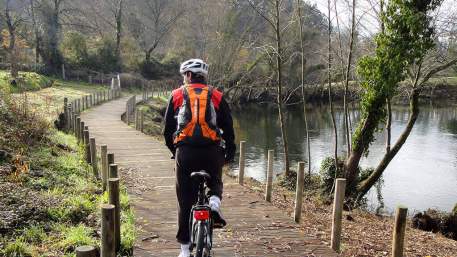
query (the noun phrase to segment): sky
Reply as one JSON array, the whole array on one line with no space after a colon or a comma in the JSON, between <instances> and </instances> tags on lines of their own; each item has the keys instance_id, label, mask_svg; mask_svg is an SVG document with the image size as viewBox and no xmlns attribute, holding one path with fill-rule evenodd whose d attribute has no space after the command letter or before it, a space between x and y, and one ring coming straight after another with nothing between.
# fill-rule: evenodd
<instances>
[{"instance_id":1,"label":"sky","mask_svg":"<svg viewBox=\"0 0 457 257\"><path fill-rule=\"evenodd\" d=\"M369 36L375 34L379 29L379 25L377 21L375 12L373 10L372 5L379 9L379 0L357 0L356 15L361 34ZM454 22L457 15L457 0L444 0L441 6L437 12L437 16L440 22L448 21L450 17L454 17ZM337 0L337 8L339 19L341 29L348 28L350 23L351 12L351 8L348 3L352 4L352 0ZM305 0L305 1L316 5L321 12L327 15L328 11L328 0ZM331 0L331 9L332 23L336 26L334 0Z\"/></svg>"}]
</instances>

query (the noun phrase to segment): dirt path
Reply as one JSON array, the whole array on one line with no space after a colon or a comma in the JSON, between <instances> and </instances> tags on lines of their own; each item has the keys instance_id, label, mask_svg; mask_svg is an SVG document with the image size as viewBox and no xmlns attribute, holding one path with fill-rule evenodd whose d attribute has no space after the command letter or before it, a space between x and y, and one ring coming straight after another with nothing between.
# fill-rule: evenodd
<instances>
[{"instance_id":1,"label":"dirt path","mask_svg":"<svg viewBox=\"0 0 457 257\"><path fill-rule=\"evenodd\" d=\"M96 138L97 144L108 144L108 151L115 153L115 161L121 168L120 177L127 186L135 210L137 222L140 228L134 253L135 256L177 256L179 252L175 236L177 230L176 221L176 204L174 182L174 163L170 158L170 154L164 144L129 127L119 119L125 110L126 97L96 107L81 115L90 130L91 136ZM225 178L223 208L224 214L229 224L226 228L215 232L214 257L253 256L271 257L288 256L302 257L307 256L337 256L322 242L316 238L306 236L293 221L281 210L266 202L247 189L234 183L231 179Z\"/></svg>"}]
</instances>

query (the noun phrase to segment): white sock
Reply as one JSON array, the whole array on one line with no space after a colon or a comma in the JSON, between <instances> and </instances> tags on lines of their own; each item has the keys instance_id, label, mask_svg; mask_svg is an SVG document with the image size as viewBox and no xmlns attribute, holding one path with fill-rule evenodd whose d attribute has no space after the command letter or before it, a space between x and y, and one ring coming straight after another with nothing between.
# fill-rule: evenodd
<instances>
[{"instance_id":1,"label":"white sock","mask_svg":"<svg viewBox=\"0 0 457 257\"><path fill-rule=\"evenodd\" d=\"M210 197L209 201L209 205L213 211L219 211L221 203L221 201L219 197L214 195Z\"/></svg>"},{"instance_id":2,"label":"white sock","mask_svg":"<svg viewBox=\"0 0 457 257\"><path fill-rule=\"evenodd\" d=\"M189 251L190 244L181 244L181 252L179 256L180 257L189 257L190 255L190 249Z\"/></svg>"}]
</instances>

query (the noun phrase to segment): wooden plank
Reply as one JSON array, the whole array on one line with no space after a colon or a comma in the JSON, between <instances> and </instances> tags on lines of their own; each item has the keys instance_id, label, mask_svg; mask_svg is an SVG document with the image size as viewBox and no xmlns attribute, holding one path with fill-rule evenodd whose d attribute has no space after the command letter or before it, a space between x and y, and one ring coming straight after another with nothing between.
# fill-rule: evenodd
<instances>
[{"instance_id":1,"label":"wooden plank","mask_svg":"<svg viewBox=\"0 0 457 257\"><path fill-rule=\"evenodd\" d=\"M164 144L129 127L120 121L120 116L126 109L126 102L130 97L124 97L105 104L100 105L81 115L83 119L91 129L91 136L97 137L97 143L107 145L109 152L115 154L120 174L124 179L134 207L138 226L141 226L134 251L135 256L177 256L179 252L179 246L175 238L177 229L176 220L177 213L176 206L174 164L170 153ZM216 230L214 236L214 256L224 257L243 256L295 256L324 256L337 257L336 253L318 239L305 235L298 225L286 213L260 198L257 193L251 191L239 185L236 181L224 177L225 181L222 208L229 225L224 229ZM152 236L158 236L153 239L147 239Z\"/></svg>"}]
</instances>

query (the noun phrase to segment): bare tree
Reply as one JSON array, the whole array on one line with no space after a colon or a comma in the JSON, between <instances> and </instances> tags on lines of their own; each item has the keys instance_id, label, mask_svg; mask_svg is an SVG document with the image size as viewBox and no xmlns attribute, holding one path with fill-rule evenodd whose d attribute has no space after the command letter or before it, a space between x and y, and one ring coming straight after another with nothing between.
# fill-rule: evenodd
<instances>
[{"instance_id":1,"label":"bare tree","mask_svg":"<svg viewBox=\"0 0 457 257\"><path fill-rule=\"evenodd\" d=\"M307 144L308 164L308 174L310 177L311 171L311 151L308 125L306 109L305 83L305 75L306 61L304 53L305 51L305 40L303 30L303 21L301 7L302 9L302 4L300 0L297 0L297 14L299 21L300 44L301 50L301 83L302 95L303 109L305 126L306 140Z\"/></svg>"},{"instance_id":2,"label":"bare tree","mask_svg":"<svg viewBox=\"0 0 457 257\"><path fill-rule=\"evenodd\" d=\"M139 46L144 50L146 64L150 62L151 54L158 46L173 28L180 17L182 17L184 10L177 1L161 0L144 0L142 1L137 1L133 8L133 13L128 17L129 21L128 25L130 29L130 32L138 42Z\"/></svg>"},{"instance_id":3,"label":"bare tree","mask_svg":"<svg viewBox=\"0 0 457 257\"><path fill-rule=\"evenodd\" d=\"M18 59L17 61L18 56L16 44L17 40L18 32L18 28L24 20L22 13L24 9L23 3L19 3L19 6L16 6L15 10L12 10L12 5L11 0L6 0L3 12L0 16L1 20L6 24L8 32L8 44L3 46L8 53L10 63L11 75L14 81L18 75Z\"/></svg>"},{"instance_id":4,"label":"bare tree","mask_svg":"<svg viewBox=\"0 0 457 257\"><path fill-rule=\"evenodd\" d=\"M281 23L281 14L284 1L282 0L270 0L260 3L263 5L257 5L251 1L249 1L251 6L271 27L274 33L274 57L276 77L276 81L277 97L276 102L278 109L279 118L283 148L285 158L284 162L285 176L290 175L290 166L287 133L285 122L283 95L282 60L283 56L282 39L282 34L287 26L283 26Z\"/></svg>"},{"instance_id":5,"label":"bare tree","mask_svg":"<svg viewBox=\"0 0 457 257\"><path fill-rule=\"evenodd\" d=\"M116 6L114 13L115 20L116 24L116 49L115 51L118 62L120 62L121 43L122 31L122 22L123 4L123 0L118 0Z\"/></svg>"},{"instance_id":6,"label":"bare tree","mask_svg":"<svg viewBox=\"0 0 457 257\"><path fill-rule=\"evenodd\" d=\"M335 118L332 96L332 78L331 74L332 64L332 47L331 42L332 44L331 37L332 32L331 15L331 0L328 0L328 54L327 58L328 64L327 68L328 68L327 72L328 86L328 95L329 99L330 111L334 133L334 152L335 170L338 171L338 133ZM338 172L335 172L335 177L337 176Z\"/></svg>"}]
</instances>

